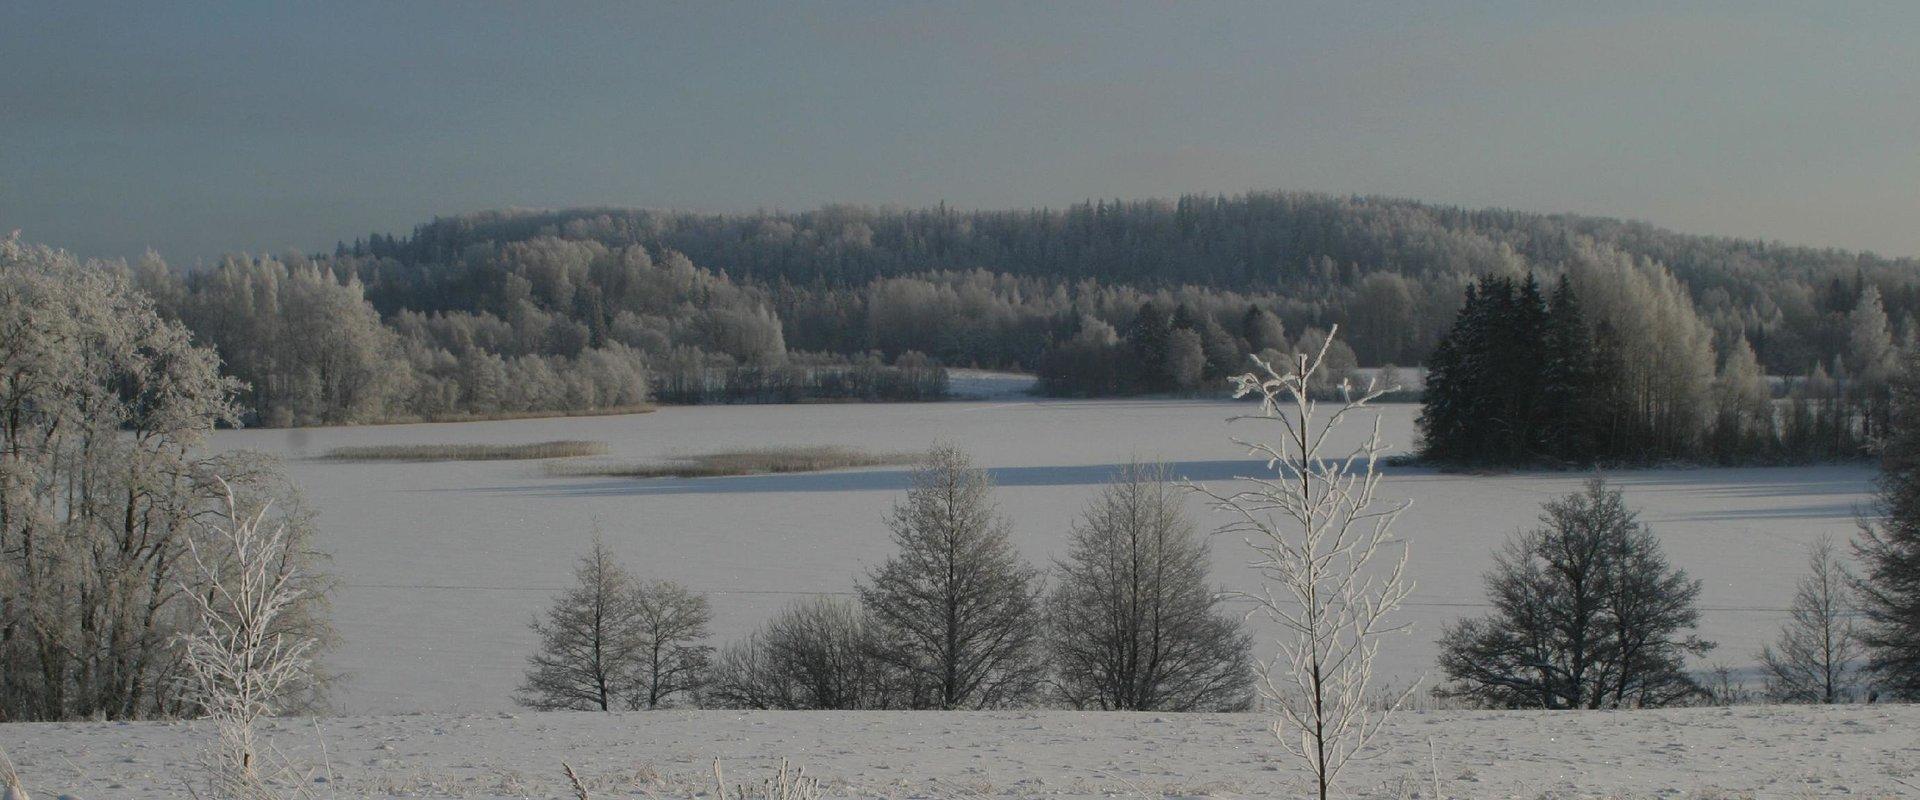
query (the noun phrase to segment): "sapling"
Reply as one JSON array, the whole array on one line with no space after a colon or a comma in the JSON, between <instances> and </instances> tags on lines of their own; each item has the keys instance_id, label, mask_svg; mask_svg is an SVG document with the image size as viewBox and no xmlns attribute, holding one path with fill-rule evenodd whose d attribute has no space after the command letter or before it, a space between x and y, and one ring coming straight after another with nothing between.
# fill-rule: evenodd
<instances>
[{"instance_id":1,"label":"sapling","mask_svg":"<svg viewBox=\"0 0 1920 800\"><path fill-rule=\"evenodd\" d=\"M1259 413L1234 417L1232 422L1252 422L1278 434L1270 439L1234 437L1234 441L1264 459L1269 476L1241 478L1239 490L1221 493L1197 486L1213 507L1233 516L1221 532L1239 534L1254 553L1249 565L1262 579L1259 591L1237 593L1282 629L1275 658L1258 666L1257 691L1275 716L1270 728L1282 747L1305 767L1320 799L1329 797L1343 768L1354 760L1379 754L1370 748L1391 713L1411 694L1418 681L1380 702L1371 695L1375 659L1383 636L1408 629L1387 620L1414 588L1406 574L1407 544L1391 535L1391 526L1408 504L1379 501L1380 460L1386 449L1376 416L1371 432L1350 449L1330 442L1341 424L1387 390L1370 381L1361 392L1343 382L1341 403L1325 416L1308 391L1325 362L1331 333L1315 352L1297 353L1284 366L1256 357L1258 371L1235 377L1235 396L1259 399Z\"/></svg>"}]
</instances>

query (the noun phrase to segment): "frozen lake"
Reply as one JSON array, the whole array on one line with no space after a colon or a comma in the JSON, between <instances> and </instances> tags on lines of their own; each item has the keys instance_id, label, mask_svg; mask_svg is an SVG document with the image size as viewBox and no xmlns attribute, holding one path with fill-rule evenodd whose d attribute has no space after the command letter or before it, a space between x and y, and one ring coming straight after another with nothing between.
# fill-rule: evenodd
<instances>
[{"instance_id":1,"label":"frozen lake","mask_svg":"<svg viewBox=\"0 0 1920 800\"><path fill-rule=\"evenodd\" d=\"M806 593L847 593L863 570L888 555L884 513L906 486L906 470L893 467L828 473L687 480L548 478L539 462L345 463L311 459L334 447L387 443L508 443L563 439L604 440L616 461L656 460L674 454L768 445L844 445L878 451L920 450L939 440L961 445L998 481L997 498L1028 558L1043 566L1062 550L1068 526L1115 468L1133 458L1169 462L1175 474L1218 483L1260 468L1231 443L1225 418L1251 406L1212 401L1045 401L1011 397L996 401L919 404L673 407L645 415L325 429L220 432L213 445L286 455L291 476L320 513L321 539L340 583L333 612L342 640L328 665L348 674L333 699L339 713L486 711L507 708L535 641L526 624L563 587L597 520L615 550L642 577L677 580L712 596L717 647L745 634L781 605ZM1664 540L1672 561L1704 580L1702 636L1721 644L1706 662L1748 666L1758 645L1772 638L1805 562L1805 545L1823 535L1852 536L1856 509L1870 501L1868 466L1631 471L1611 476ZM1417 627L1382 656L1391 678L1405 682L1430 669L1441 623L1481 611L1481 576L1504 537L1532 523L1543 500L1578 489L1585 472L1468 476L1399 468L1384 482L1383 497L1414 501L1396 530L1415 548L1411 572L1420 585L1403 616ZM1245 586L1241 542L1215 540L1215 580ZM1388 441L1402 447L1412 440L1414 405L1385 405L1379 408ZM1223 522L1194 499L1191 509L1204 530Z\"/></svg>"}]
</instances>

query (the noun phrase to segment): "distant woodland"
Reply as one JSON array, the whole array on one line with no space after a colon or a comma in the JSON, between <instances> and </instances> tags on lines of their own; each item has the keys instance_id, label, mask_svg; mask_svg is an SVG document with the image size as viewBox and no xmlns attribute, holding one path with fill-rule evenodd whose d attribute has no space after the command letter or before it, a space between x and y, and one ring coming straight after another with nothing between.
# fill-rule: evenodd
<instances>
[{"instance_id":1,"label":"distant woodland","mask_svg":"<svg viewBox=\"0 0 1920 800\"><path fill-rule=\"evenodd\" d=\"M1842 395L1915 340L1920 263L1860 253L1680 234L1629 221L1436 206L1404 200L1297 193L1253 193L1245 196L1090 202L1059 210L989 211L831 207L799 213L709 214L606 209L492 212L434 220L403 236L376 234L322 254L232 258L194 271L170 269L154 255L128 268L166 316L183 321L247 387L242 396L251 423L279 425L617 408L647 402L778 402L835 399L912 399L942 396L947 366L1033 370L1048 394L1072 396L1213 392L1254 355L1315 348L1336 324L1332 377L1344 366L1425 365L1455 327L1471 286L1488 277L1556 286L1565 276L1584 302L1583 324L1619 335L1654 333L1687 353L1661 362L1661 381L1683 385L1692 407L1673 412L1690 433L1660 446L1713 434L1729 367L1761 375L1741 403L1816 391ZM1863 420L1843 420L1836 441L1863 437Z\"/></svg>"}]
</instances>

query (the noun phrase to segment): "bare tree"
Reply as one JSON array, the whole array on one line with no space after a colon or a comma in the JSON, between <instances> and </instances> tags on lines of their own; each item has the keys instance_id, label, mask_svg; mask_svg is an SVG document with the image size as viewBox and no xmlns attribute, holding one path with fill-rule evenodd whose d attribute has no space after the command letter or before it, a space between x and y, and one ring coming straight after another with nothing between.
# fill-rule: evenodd
<instances>
[{"instance_id":1,"label":"bare tree","mask_svg":"<svg viewBox=\"0 0 1920 800\"><path fill-rule=\"evenodd\" d=\"M1767 696L1779 702L1813 702L1829 704L1850 701L1858 683L1857 665L1863 650L1853 626L1854 603L1851 588L1852 578L1838 559L1831 539L1823 537L1810 548L1809 574L1799 582L1789 616L1775 644L1763 647L1759 655L1765 674Z\"/></svg>"},{"instance_id":2,"label":"bare tree","mask_svg":"<svg viewBox=\"0 0 1920 800\"><path fill-rule=\"evenodd\" d=\"M194 701L216 727L218 738L208 763L214 796L234 800L276 797L268 782L275 772L265 766L256 736L257 720L275 713L283 696L306 681L316 640L288 630L282 619L298 610L306 591L292 555L293 542L285 525L268 525L266 508L247 515L230 487L226 487L227 514L223 525L207 525L205 543L189 540L188 551L198 580L186 588L198 612L198 627L184 636L184 659Z\"/></svg>"},{"instance_id":3,"label":"bare tree","mask_svg":"<svg viewBox=\"0 0 1920 800\"><path fill-rule=\"evenodd\" d=\"M1702 694L1702 687L1685 671L1685 656L1705 654L1714 645L1681 633L1695 625L1700 582L1668 564L1657 537L1624 502L1621 494L1596 477L1581 491L1547 502L1541 516L1542 527L1513 537L1496 555L1496 567L1485 577L1493 613L1449 625L1442 635L1440 665L1451 681L1440 693L1493 706L1562 709L1664 706Z\"/></svg>"},{"instance_id":4,"label":"bare tree","mask_svg":"<svg viewBox=\"0 0 1920 800\"><path fill-rule=\"evenodd\" d=\"M1236 617L1219 609L1221 597L1207 582L1210 553L1206 541L1197 537L1161 466L1135 463L1120 471L1072 528L1067 557L1055 564L1059 578L1048 600L1050 660L1053 664L1055 692L1068 704L1078 708L1190 711L1243 709L1252 698L1251 640Z\"/></svg>"},{"instance_id":5,"label":"bare tree","mask_svg":"<svg viewBox=\"0 0 1920 800\"><path fill-rule=\"evenodd\" d=\"M1236 396L1260 399L1260 414L1238 417L1278 431L1274 442L1234 438L1266 462L1272 477L1242 478L1239 491L1222 494L1202 488L1212 506L1235 517L1222 531L1241 535L1255 554L1250 566L1262 577L1263 590L1243 595L1284 631L1275 660L1259 666L1257 688L1278 715L1271 728L1279 743L1308 769L1319 798L1329 797L1344 766L1366 756L1385 720L1413 690L1413 686L1382 701L1369 695L1381 637L1407 628L1387 621L1414 587L1405 574L1408 548L1391 534L1391 525L1407 505L1379 503L1379 460L1385 449L1376 417L1371 433L1349 450L1328 442L1343 421L1382 392L1370 385L1323 417L1309 394L1326 362L1331 332L1314 352L1295 354L1284 372L1256 357L1260 372L1235 377Z\"/></svg>"},{"instance_id":6,"label":"bare tree","mask_svg":"<svg viewBox=\"0 0 1920 800\"><path fill-rule=\"evenodd\" d=\"M900 703L897 672L878 657L883 646L877 639L877 629L858 605L840 598L816 597L796 602L783 609L759 631L723 650L706 690L707 702L726 707L766 709L847 710L888 708Z\"/></svg>"},{"instance_id":7,"label":"bare tree","mask_svg":"<svg viewBox=\"0 0 1920 800\"><path fill-rule=\"evenodd\" d=\"M699 690L707 674L714 648L699 643L708 636L711 612L707 598L671 581L660 581L638 586L635 597L635 626L639 638L637 659L631 671L632 687L626 702L631 709L656 708L680 695L691 695Z\"/></svg>"},{"instance_id":8,"label":"bare tree","mask_svg":"<svg viewBox=\"0 0 1920 800\"><path fill-rule=\"evenodd\" d=\"M898 553L870 574L859 592L863 604L886 640L879 657L911 675L924 691L914 705L946 709L998 707L1027 699L1039 685L1045 670L1038 660L1040 620L1037 571L1021 562L1009 539L1009 524L990 503L991 480L959 450L945 446L934 449L914 472L908 496L893 509L889 522Z\"/></svg>"},{"instance_id":9,"label":"bare tree","mask_svg":"<svg viewBox=\"0 0 1920 800\"><path fill-rule=\"evenodd\" d=\"M643 642L639 620L640 606L631 576L617 563L603 539L596 533L588 554L582 558L575 571L576 586L557 599L544 621L536 620L530 625L542 640L541 649L528 659L530 666L517 701L524 705L541 710L609 710L619 704L619 695L631 685L633 667L640 659Z\"/></svg>"}]
</instances>

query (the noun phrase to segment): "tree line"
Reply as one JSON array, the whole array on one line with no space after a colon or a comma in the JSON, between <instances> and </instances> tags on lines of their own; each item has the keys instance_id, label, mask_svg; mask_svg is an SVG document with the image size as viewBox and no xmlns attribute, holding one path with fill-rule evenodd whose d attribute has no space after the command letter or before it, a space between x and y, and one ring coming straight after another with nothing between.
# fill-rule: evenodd
<instances>
[{"instance_id":1,"label":"tree line","mask_svg":"<svg viewBox=\"0 0 1920 800\"><path fill-rule=\"evenodd\" d=\"M896 552L861 579L855 600L821 596L792 603L744 639L717 651L706 644L706 599L672 583L639 583L618 568L599 539L576 571L577 582L534 627L542 639L518 699L542 709L650 708L672 703L758 709L979 709L1053 702L1077 708L1124 710L1233 710L1247 707L1252 697L1251 639L1208 578L1208 543L1197 534L1163 468L1136 464L1120 472L1074 525L1050 589L1013 548L1008 520L995 509L989 477L957 449L941 446L913 471L910 489L887 518Z\"/></svg>"},{"instance_id":2,"label":"tree line","mask_svg":"<svg viewBox=\"0 0 1920 800\"><path fill-rule=\"evenodd\" d=\"M1576 274L1630 266L1661 271L1719 359L1751 348L1758 371L1833 392L1867 367L1853 359L1855 319L1870 289L1896 343L1915 338L1920 276L1911 260L1685 235L1613 220L1456 209L1401 200L1254 192L1238 197L1187 196L1173 201L1096 201L1059 210L974 212L833 207L792 214L711 215L607 209L493 212L434 220L403 237L381 234L312 255L230 257L211 267L178 274L153 256L130 268L162 311L217 348L228 373L242 380L245 415L255 424L301 424L607 409L645 402L659 383L703 388L673 393L672 402L921 398L938 385L903 376L847 379L876 360L887 370L898 359L1037 372L1049 393L1079 396L1202 391L1264 351L1289 352L1338 325L1357 366L1422 365L1447 334L1469 284L1482 277ZM1595 297L1587 299L1589 321L1631 333L1638 314ZM1810 402L1807 440L1843 438Z\"/></svg>"},{"instance_id":3,"label":"tree line","mask_svg":"<svg viewBox=\"0 0 1920 800\"><path fill-rule=\"evenodd\" d=\"M897 552L862 579L853 600L822 595L790 604L748 637L717 651L706 643L710 613L706 598L673 582L640 582L624 572L599 536L576 571L576 582L533 627L542 640L517 699L537 709L642 709L672 705L762 709L963 709L1042 705L1105 710L1238 710L1250 706L1257 671L1241 616L1223 608L1224 593L1208 584L1208 546L1195 533L1163 468L1135 464L1120 472L1073 525L1049 590L1011 548L1006 520L993 509L988 478L957 450L942 447L915 471L912 486L888 519ZM1596 476L1578 491L1545 502L1538 527L1511 536L1485 576L1488 613L1451 622L1439 633L1440 698L1491 708L1612 709L1719 703L1737 699L1689 665L1717 647L1694 634L1702 583L1668 560L1657 534L1628 506L1622 492ZM1757 652L1759 700L1825 703L1920 699L1920 560L1914 556L1914 469L1905 456L1882 484L1881 504L1894 513L1866 527L1852 549L1865 569L1850 571L1829 541L1816 542L1777 639Z\"/></svg>"},{"instance_id":4,"label":"tree line","mask_svg":"<svg viewBox=\"0 0 1920 800\"><path fill-rule=\"evenodd\" d=\"M917 400L945 396L944 367L921 354L790 352L763 292L744 289L671 253L656 262L643 247L610 250L598 243L542 239L469 250L464 261L415 276L420 284L403 293L389 276L357 259L230 257L209 269L179 274L151 255L130 271L167 317L178 320L219 353L224 371L240 380L244 421L261 425L307 425L633 408L655 399L671 402L785 402L820 399Z\"/></svg>"}]
</instances>

